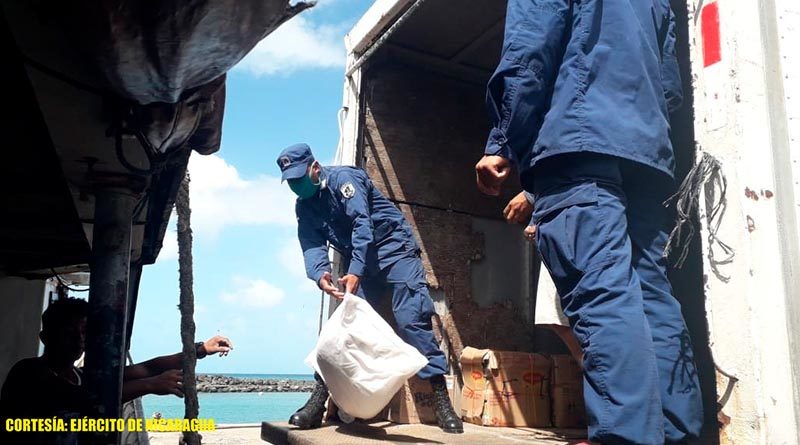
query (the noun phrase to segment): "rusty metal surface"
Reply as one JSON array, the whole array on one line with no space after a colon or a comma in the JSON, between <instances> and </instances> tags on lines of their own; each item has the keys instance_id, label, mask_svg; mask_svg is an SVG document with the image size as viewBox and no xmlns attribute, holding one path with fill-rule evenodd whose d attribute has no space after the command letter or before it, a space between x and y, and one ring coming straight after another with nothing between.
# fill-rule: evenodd
<instances>
[{"instance_id":1,"label":"rusty metal surface","mask_svg":"<svg viewBox=\"0 0 800 445\"><path fill-rule=\"evenodd\" d=\"M123 370L125 364L127 307L131 244L131 219L138 197L129 191L121 189L106 189L97 192L92 256L90 265L92 272L90 280L89 311L87 322L85 376L86 385L96 397L95 408L100 418L119 418ZM110 434L103 439L111 440L116 435Z\"/></svg>"}]
</instances>

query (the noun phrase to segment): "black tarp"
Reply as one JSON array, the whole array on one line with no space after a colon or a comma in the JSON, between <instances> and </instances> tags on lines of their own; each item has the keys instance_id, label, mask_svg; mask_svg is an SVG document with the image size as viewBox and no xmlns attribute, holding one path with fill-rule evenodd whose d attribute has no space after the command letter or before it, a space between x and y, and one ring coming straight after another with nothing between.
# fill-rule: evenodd
<instances>
[{"instance_id":1,"label":"black tarp","mask_svg":"<svg viewBox=\"0 0 800 445\"><path fill-rule=\"evenodd\" d=\"M33 67L83 86L93 92L109 96L113 114L120 117L119 126L127 133L136 135L153 156L187 145L204 155L219 150L225 95L225 73L244 57L258 42L298 13L312 6L314 2L291 3L287 0L174 0L63 2L13 0L5 9L12 12L10 20L23 20L24 25L17 27L18 38L25 40L20 46L23 58ZM61 52L76 60L62 60L54 66L52 55Z\"/></svg>"},{"instance_id":2,"label":"black tarp","mask_svg":"<svg viewBox=\"0 0 800 445\"><path fill-rule=\"evenodd\" d=\"M87 52L112 89L122 96L141 104L157 102L170 103L178 102L186 91L205 85L223 75L240 60L262 39L276 29L283 23L311 5L307 3L290 4L288 0L151 0L147 1L111 1L85 2L73 23L81 33Z\"/></svg>"}]
</instances>

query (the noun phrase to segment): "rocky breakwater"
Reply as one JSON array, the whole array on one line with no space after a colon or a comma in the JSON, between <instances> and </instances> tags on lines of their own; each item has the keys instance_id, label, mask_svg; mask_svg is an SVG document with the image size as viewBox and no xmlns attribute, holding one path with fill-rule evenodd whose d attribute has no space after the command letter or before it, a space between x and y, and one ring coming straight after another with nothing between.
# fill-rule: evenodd
<instances>
[{"instance_id":1,"label":"rocky breakwater","mask_svg":"<svg viewBox=\"0 0 800 445\"><path fill-rule=\"evenodd\" d=\"M241 378L218 375L199 374L197 377L197 392L216 393L257 392L311 392L315 385L315 381L305 381L278 379Z\"/></svg>"}]
</instances>

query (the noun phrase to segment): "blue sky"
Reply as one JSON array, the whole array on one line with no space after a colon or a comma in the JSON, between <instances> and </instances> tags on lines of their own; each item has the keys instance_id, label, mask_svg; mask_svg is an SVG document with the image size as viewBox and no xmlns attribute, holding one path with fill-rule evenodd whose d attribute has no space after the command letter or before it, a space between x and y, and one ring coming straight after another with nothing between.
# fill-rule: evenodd
<instances>
[{"instance_id":1,"label":"blue sky","mask_svg":"<svg viewBox=\"0 0 800 445\"><path fill-rule=\"evenodd\" d=\"M236 348L227 358L210 357L197 363L199 372L311 373L302 362L315 343L320 309L320 291L305 277L296 232L292 193L279 180L275 159L282 148L296 142L309 142L319 159L328 163L334 156L339 136L336 114L341 106L345 57L343 37L373 2L364 0L320 0L317 6L290 21L259 44L228 76L222 147L217 154L203 157L194 153L190 161L195 294L197 338L203 340L218 333L230 336ZM177 255L173 220L158 262L144 268L131 350L135 362L180 350Z\"/></svg>"}]
</instances>

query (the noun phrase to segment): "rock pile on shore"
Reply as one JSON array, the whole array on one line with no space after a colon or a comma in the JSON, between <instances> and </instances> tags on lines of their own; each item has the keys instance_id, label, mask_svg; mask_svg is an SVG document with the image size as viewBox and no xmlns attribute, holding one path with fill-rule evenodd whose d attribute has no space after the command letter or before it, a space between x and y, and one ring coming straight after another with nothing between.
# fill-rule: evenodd
<instances>
[{"instance_id":1,"label":"rock pile on shore","mask_svg":"<svg viewBox=\"0 0 800 445\"><path fill-rule=\"evenodd\" d=\"M197 391L210 393L243 392L311 392L315 386L315 381L303 381L279 379L241 378L218 375L199 374L197 377Z\"/></svg>"}]
</instances>

